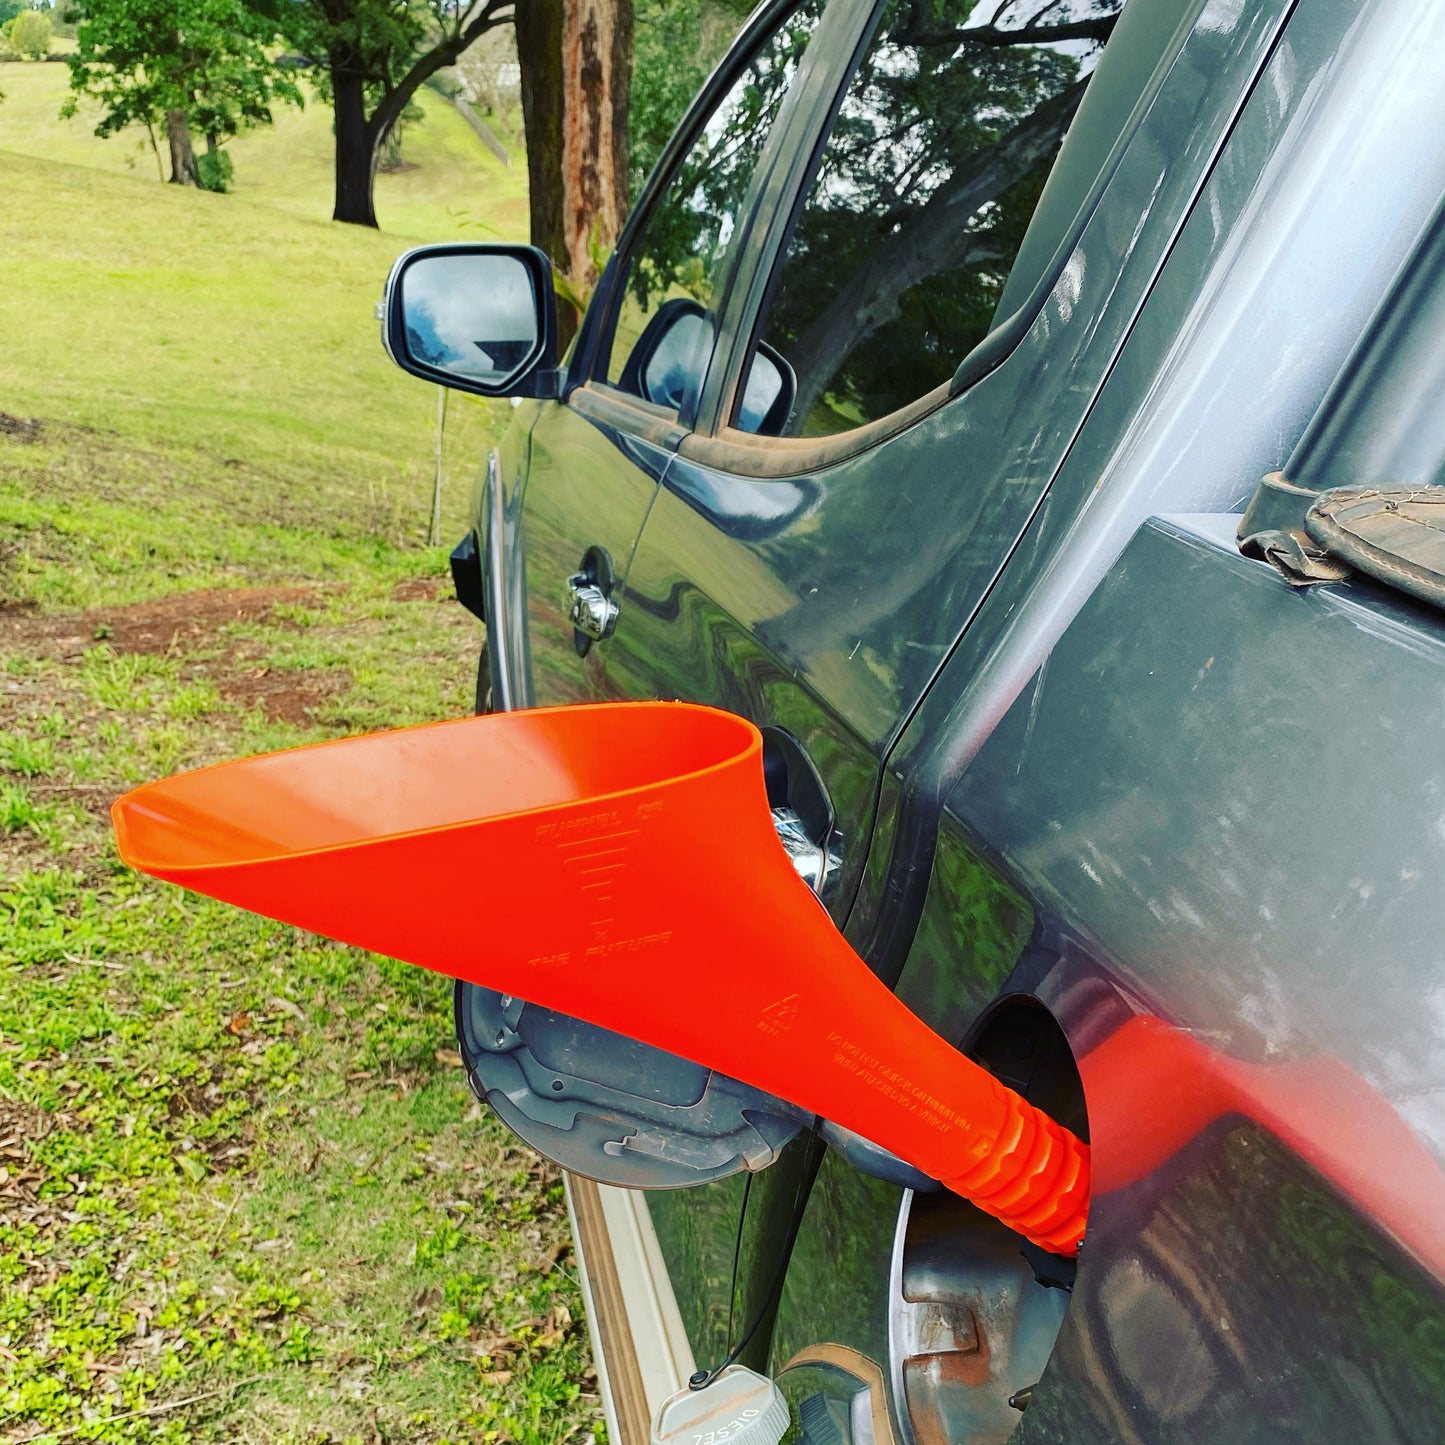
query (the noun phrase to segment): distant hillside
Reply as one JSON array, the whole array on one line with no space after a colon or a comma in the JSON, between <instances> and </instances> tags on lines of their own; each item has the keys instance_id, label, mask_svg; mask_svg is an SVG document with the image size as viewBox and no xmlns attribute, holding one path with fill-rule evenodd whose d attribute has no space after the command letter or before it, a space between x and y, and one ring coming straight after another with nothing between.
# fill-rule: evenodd
<instances>
[{"instance_id":1,"label":"distant hillside","mask_svg":"<svg viewBox=\"0 0 1445 1445\"><path fill-rule=\"evenodd\" d=\"M527 219L525 158L519 148L509 168L493 156L454 108L437 93L424 88L417 97L426 119L406 129L403 147L404 170L378 176L376 197L379 222L386 231L415 238L525 239ZM47 160L62 161L158 183L157 160L145 135L136 130L103 141L92 134L98 111L86 104L74 120L61 121L57 114L68 93L68 70L60 63L0 63L0 148ZM333 146L330 109L314 98L303 111L278 107L275 125L242 135L227 146L235 168L234 200L273 206L309 219L328 220L332 205Z\"/></svg>"}]
</instances>

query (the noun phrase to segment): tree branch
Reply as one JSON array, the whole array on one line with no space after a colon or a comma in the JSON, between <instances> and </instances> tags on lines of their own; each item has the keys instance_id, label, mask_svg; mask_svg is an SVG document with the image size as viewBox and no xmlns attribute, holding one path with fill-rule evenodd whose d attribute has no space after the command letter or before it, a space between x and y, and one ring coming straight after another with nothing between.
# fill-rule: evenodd
<instances>
[{"instance_id":1,"label":"tree branch","mask_svg":"<svg viewBox=\"0 0 1445 1445\"><path fill-rule=\"evenodd\" d=\"M930 46L959 43L971 43L994 48L1046 44L1075 40L1107 40L1118 20L1118 12L1085 20L1053 24L1030 24L1015 28L1002 28L994 24L932 32L909 30L897 34L894 38L898 45Z\"/></svg>"},{"instance_id":2,"label":"tree branch","mask_svg":"<svg viewBox=\"0 0 1445 1445\"><path fill-rule=\"evenodd\" d=\"M466 49L484 33L513 19L513 0L487 0L486 4L469 19L463 29L419 57L412 67L383 98L367 124L374 151L381 144L416 91L431 75L455 62Z\"/></svg>"}]
</instances>

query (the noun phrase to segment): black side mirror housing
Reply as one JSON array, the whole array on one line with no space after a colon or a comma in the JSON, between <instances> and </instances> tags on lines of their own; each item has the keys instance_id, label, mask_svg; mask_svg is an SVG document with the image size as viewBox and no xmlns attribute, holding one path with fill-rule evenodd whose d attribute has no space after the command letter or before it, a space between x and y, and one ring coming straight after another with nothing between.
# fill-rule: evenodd
<instances>
[{"instance_id":1,"label":"black side mirror housing","mask_svg":"<svg viewBox=\"0 0 1445 1445\"><path fill-rule=\"evenodd\" d=\"M443 386L486 397L554 398L560 395L562 375L557 366L556 302L550 260L533 246L451 242L414 248L402 254L392 266L378 311L384 350L403 371Z\"/></svg>"}]
</instances>

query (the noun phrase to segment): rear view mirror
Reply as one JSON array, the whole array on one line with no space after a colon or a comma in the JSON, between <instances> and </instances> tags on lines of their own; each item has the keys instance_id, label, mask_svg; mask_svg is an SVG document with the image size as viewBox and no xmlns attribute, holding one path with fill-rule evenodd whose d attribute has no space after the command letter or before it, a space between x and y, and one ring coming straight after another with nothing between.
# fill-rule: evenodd
<instances>
[{"instance_id":1,"label":"rear view mirror","mask_svg":"<svg viewBox=\"0 0 1445 1445\"><path fill-rule=\"evenodd\" d=\"M436 383L483 396L555 396L557 392L555 303L549 261L539 249L517 245L456 244L421 247L404 253L393 266L380 309L383 347L402 370Z\"/></svg>"}]
</instances>

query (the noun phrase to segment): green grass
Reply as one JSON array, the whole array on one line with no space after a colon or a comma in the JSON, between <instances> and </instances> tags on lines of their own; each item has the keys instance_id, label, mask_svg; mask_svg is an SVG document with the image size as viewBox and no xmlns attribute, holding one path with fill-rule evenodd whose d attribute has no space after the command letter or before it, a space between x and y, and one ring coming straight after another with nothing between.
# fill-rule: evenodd
<instances>
[{"instance_id":1,"label":"green grass","mask_svg":"<svg viewBox=\"0 0 1445 1445\"><path fill-rule=\"evenodd\" d=\"M212 197L105 170L0 152L0 235L15 282L0 288L0 412L41 419L38 429L0 430L0 1441L468 1443L554 1445L602 1433L557 1175L471 1100L452 1048L447 982L132 875L115 857L105 807L124 787L183 768L327 736L468 712L480 630L446 594L444 552L420 545L429 499L434 391L395 372L379 353L369 306L400 240L299 216L243 195ZM507 412L453 403L447 439L447 536L460 530L470 477ZM0 143L17 88L10 66L0 81Z\"/></svg>"},{"instance_id":2,"label":"green grass","mask_svg":"<svg viewBox=\"0 0 1445 1445\"><path fill-rule=\"evenodd\" d=\"M433 463L434 389L401 375L381 352L372 308L402 241L361 228L303 221L269 207L0 152L0 247L13 280L0 289L0 411L62 420L166 451L169 466L194 464L198 483L245 499L259 490L283 501L282 526L303 515L321 525L361 506L414 528L425 513ZM493 409L462 403L451 408L449 471L468 476L484 448Z\"/></svg>"}]
</instances>

